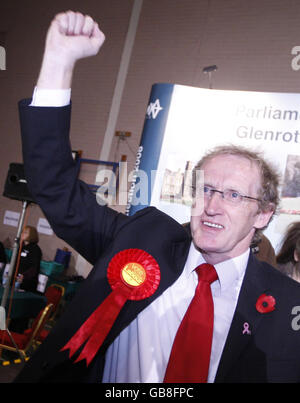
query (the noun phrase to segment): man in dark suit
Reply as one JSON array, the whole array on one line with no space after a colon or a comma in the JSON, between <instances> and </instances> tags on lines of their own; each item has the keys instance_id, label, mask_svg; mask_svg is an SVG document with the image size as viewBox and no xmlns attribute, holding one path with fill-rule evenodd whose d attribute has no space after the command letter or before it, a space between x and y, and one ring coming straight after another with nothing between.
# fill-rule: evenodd
<instances>
[{"instance_id":1,"label":"man in dark suit","mask_svg":"<svg viewBox=\"0 0 300 403\"><path fill-rule=\"evenodd\" d=\"M130 218L98 203L86 185L77 179L77 167L72 158L69 143L70 109L69 100L72 75L76 60L96 54L103 43L104 36L92 18L68 11L57 16L52 23L48 32L43 62L33 100L20 101L20 113L25 170L30 190L45 213L56 234L65 240L94 266L92 270L57 325L15 380L19 382L163 382L176 333L194 295L198 280L194 268L206 262L215 267L218 277L210 286L214 305L213 334L207 382L300 382L300 336L295 307L300 306L300 285L267 264L256 260L249 248L255 232L267 226L278 204L278 176L264 160L252 152L235 147L219 148L202 158L195 170L204 169L204 197L196 197L192 208L190 231L165 214L153 207L144 208ZM93 338L94 344L87 352L86 331ZM200 358L195 355L189 365L194 365ZM89 365L80 357L83 353Z\"/></svg>"}]
</instances>

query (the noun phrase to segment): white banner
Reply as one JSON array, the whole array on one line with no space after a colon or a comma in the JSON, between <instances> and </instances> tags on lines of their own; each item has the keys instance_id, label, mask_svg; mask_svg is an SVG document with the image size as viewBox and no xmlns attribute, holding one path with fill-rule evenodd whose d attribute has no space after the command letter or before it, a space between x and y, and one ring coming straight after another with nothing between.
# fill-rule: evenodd
<instances>
[{"instance_id":1,"label":"white banner","mask_svg":"<svg viewBox=\"0 0 300 403\"><path fill-rule=\"evenodd\" d=\"M18 225L20 217L20 213L12 211L6 210L4 215L4 219L3 223L6 225L12 226L14 227L18 227Z\"/></svg>"},{"instance_id":2,"label":"white banner","mask_svg":"<svg viewBox=\"0 0 300 403\"><path fill-rule=\"evenodd\" d=\"M48 221L44 218L39 218L38 224L37 227L37 231L40 233L48 235L53 235L53 231Z\"/></svg>"},{"instance_id":3,"label":"white banner","mask_svg":"<svg viewBox=\"0 0 300 403\"><path fill-rule=\"evenodd\" d=\"M280 215L273 220L265 233L276 249L289 222L300 220L300 94L211 90L184 86L174 85L171 102L157 169L157 173L151 197L151 204L164 211L182 223L190 220L190 203L188 192L184 196L184 186L188 184L188 178L186 174L209 148L223 144L236 144L256 150L263 151L267 159L274 163L278 168L284 180L281 190L282 201ZM173 194L172 203L168 194Z\"/></svg>"}]
</instances>

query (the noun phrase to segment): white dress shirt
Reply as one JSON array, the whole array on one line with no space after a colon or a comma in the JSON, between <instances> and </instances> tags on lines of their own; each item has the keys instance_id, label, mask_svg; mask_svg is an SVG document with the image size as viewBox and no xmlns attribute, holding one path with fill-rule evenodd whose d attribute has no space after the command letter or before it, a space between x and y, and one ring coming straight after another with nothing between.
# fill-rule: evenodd
<instances>
[{"instance_id":1,"label":"white dress shirt","mask_svg":"<svg viewBox=\"0 0 300 403\"><path fill-rule=\"evenodd\" d=\"M199 264L205 263L203 255L191 244L187 260L183 272L176 282L171 286L149 306L140 313L137 317L128 327L124 329L107 350L105 367L102 381L116 383L155 383L162 382L168 362L172 346L177 330L194 295L198 280L197 274L194 270ZM211 355L208 378L208 382L214 381L222 353L235 310L249 255L249 249L239 257L214 265L219 279L211 284L214 306L214 323ZM35 89L31 106L66 106L70 101L71 90L47 90Z\"/></svg>"},{"instance_id":2,"label":"white dress shirt","mask_svg":"<svg viewBox=\"0 0 300 403\"><path fill-rule=\"evenodd\" d=\"M70 102L71 96L71 89L42 89L35 87L32 98L31 106L48 107L46 106L57 107L67 106Z\"/></svg>"}]
</instances>

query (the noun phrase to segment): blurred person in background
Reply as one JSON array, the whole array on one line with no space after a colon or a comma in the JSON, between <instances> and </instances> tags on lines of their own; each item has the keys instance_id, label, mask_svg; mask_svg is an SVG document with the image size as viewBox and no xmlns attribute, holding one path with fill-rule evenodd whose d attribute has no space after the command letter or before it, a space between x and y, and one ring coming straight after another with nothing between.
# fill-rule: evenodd
<instances>
[{"instance_id":1,"label":"blurred person in background","mask_svg":"<svg viewBox=\"0 0 300 403\"><path fill-rule=\"evenodd\" d=\"M25 226L22 232L21 237L22 245L19 268L18 270L19 278L21 282L20 288L27 291L35 292L37 287L40 268L40 262L42 257L42 253L40 248L38 245L39 239L37 231L35 227L29 226Z\"/></svg>"},{"instance_id":2,"label":"blurred person in background","mask_svg":"<svg viewBox=\"0 0 300 403\"><path fill-rule=\"evenodd\" d=\"M300 282L300 221L290 224L283 240L281 248L277 256L277 265L280 271L297 281Z\"/></svg>"}]
</instances>

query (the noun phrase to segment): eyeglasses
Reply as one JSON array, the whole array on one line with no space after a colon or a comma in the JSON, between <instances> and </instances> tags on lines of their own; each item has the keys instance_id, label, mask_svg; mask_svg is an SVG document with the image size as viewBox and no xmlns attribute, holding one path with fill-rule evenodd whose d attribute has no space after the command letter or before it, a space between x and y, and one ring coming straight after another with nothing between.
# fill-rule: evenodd
<instances>
[{"instance_id":1,"label":"eyeglasses","mask_svg":"<svg viewBox=\"0 0 300 403\"><path fill-rule=\"evenodd\" d=\"M211 199L214 193L219 193L221 194L223 199L234 204L238 204L242 202L244 198L245 199L248 199L257 201L261 202L261 199L256 198L240 194L237 190L226 189L223 191L218 190L206 185L204 185L203 189L204 197L210 199Z\"/></svg>"}]
</instances>

